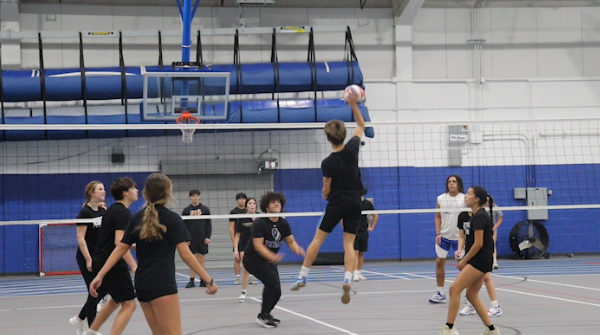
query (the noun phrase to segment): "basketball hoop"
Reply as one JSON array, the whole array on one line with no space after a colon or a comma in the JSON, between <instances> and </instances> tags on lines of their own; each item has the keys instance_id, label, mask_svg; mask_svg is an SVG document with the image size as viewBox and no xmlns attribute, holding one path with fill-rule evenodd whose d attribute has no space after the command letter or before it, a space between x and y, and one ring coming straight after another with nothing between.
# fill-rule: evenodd
<instances>
[{"instance_id":1,"label":"basketball hoop","mask_svg":"<svg viewBox=\"0 0 600 335\"><path fill-rule=\"evenodd\" d=\"M192 124L198 124L200 123L200 119L191 115L189 112L182 112L180 117L177 118L176 121L179 124L185 124L183 125ZM193 135L195 131L195 129L181 129L182 133L182 140L184 143L188 143L188 144L193 142Z\"/></svg>"}]
</instances>

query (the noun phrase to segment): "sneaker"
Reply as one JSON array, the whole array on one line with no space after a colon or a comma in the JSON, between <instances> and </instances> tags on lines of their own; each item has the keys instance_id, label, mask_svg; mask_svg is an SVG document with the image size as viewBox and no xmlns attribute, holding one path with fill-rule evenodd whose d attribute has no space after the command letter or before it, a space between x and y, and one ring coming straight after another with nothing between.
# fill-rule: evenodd
<instances>
[{"instance_id":1,"label":"sneaker","mask_svg":"<svg viewBox=\"0 0 600 335\"><path fill-rule=\"evenodd\" d=\"M88 328L87 324L83 321L78 319L77 316L76 316L69 319L69 323L74 326L76 330L78 335L82 335L87 332Z\"/></svg>"},{"instance_id":2,"label":"sneaker","mask_svg":"<svg viewBox=\"0 0 600 335\"><path fill-rule=\"evenodd\" d=\"M241 285L241 276L236 276L236 278L233 284L234 285Z\"/></svg>"},{"instance_id":3,"label":"sneaker","mask_svg":"<svg viewBox=\"0 0 600 335\"><path fill-rule=\"evenodd\" d=\"M281 322L282 321L278 319L273 317L270 313L269 315L274 322L276 324L280 324Z\"/></svg>"},{"instance_id":4,"label":"sneaker","mask_svg":"<svg viewBox=\"0 0 600 335\"><path fill-rule=\"evenodd\" d=\"M306 277L303 277L299 279L293 284L292 285L290 289L293 291L296 291L300 289L301 288L306 286Z\"/></svg>"},{"instance_id":5,"label":"sneaker","mask_svg":"<svg viewBox=\"0 0 600 335\"><path fill-rule=\"evenodd\" d=\"M206 282L202 280L201 279L199 286L200 287L207 287Z\"/></svg>"},{"instance_id":6,"label":"sneaker","mask_svg":"<svg viewBox=\"0 0 600 335\"><path fill-rule=\"evenodd\" d=\"M473 306L469 304L466 304L465 307L462 308L459 313L461 315L475 315L476 313L476 312Z\"/></svg>"},{"instance_id":7,"label":"sneaker","mask_svg":"<svg viewBox=\"0 0 600 335\"><path fill-rule=\"evenodd\" d=\"M259 313L256 319L256 322L260 325L266 328L272 328L277 327L277 325L271 317L267 313L266 315L261 313L260 315Z\"/></svg>"},{"instance_id":8,"label":"sneaker","mask_svg":"<svg viewBox=\"0 0 600 335\"><path fill-rule=\"evenodd\" d=\"M352 281L355 282L359 282L360 280L359 275L355 274L356 275L353 275Z\"/></svg>"},{"instance_id":9,"label":"sneaker","mask_svg":"<svg viewBox=\"0 0 600 335\"><path fill-rule=\"evenodd\" d=\"M491 331L486 327L485 331L481 334L484 335L500 335L500 331L499 331L498 327L495 326L495 329L492 331Z\"/></svg>"},{"instance_id":10,"label":"sneaker","mask_svg":"<svg viewBox=\"0 0 600 335\"><path fill-rule=\"evenodd\" d=\"M493 265L493 269L499 269L499 266L497 260L494 260Z\"/></svg>"},{"instance_id":11,"label":"sneaker","mask_svg":"<svg viewBox=\"0 0 600 335\"><path fill-rule=\"evenodd\" d=\"M195 284L194 279L190 279L190 280L186 286L184 287L187 288L191 288L195 287Z\"/></svg>"},{"instance_id":12,"label":"sneaker","mask_svg":"<svg viewBox=\"0 0 600 335\"><path fill-rule=\"evenodd\" d=\"M345 281L344 279L343 290L343 294L341 298L341 302L344 304L348 304L350 301L350 300L351 281L347 279Z\"/></svg>"},{"instance_id":13,"label":"sneaker","mask_svg":"<svg viewBox=\"0 0 600 335\"><path fill-rule=\"evenodd\" d=\"M252 285L258 285L258 281L256 279L253 275L250 275L248 281L249 284Z\"/></svg>"},{"instance_id":14,"label":"sneaker","mask_svg":"<svg viewBox=\"0 0 600 335\"><path fill-rule=\"evenodd\" d=\"M360 273L358 277L360 281L364 281L368 279L361 274Z\"/></svg>"},{"instance_id":15,"label":"sneaker","mask_svg":"<svg viewBox=\"0 0 600 335\"><path fill-rule=\"evenodd\" d=\"M242 291L242 292L238 298L238 302L242 303L246 301L247 293Z\"/></svg>"},{"instance_id":16,"label":"sneaker","mask_svg":"<svg viewBox=\"0 0 600 335\"><path fill-rule=\"evenodd\" d=\"M435 293L429 300L430 303L446 303L446 296L440 292L439 291Z\"/></svg>"},{"instance_id":17,"label":"sneaker","mask_svg":"<svg viewBox=\"0 0 600 335\"><path fill-rule=\"evenodd\" d=\"M103 335L97 331L95 331L88 329L85 333L84 331L84 335Z\"/></svg>"},{"instance_id":18,"label":"sneaker","mask_svg":"<svg viewBox=\"0 0 600 335\"><path fill-rule=\"evenodd\" d=\"M499 306L497 307L491 307L488 311L488 315L491 317L498 317L502 315L502 311L500 307Z\"/></svg>"},{"instance_id":19,"label":"sneaker","mask_svg":"<svg viewBox=\"0 0 600 335\"><path fill-rule=\"evenodd\" d=\"M451 329L446 325L444 325L441 332L440 331L440 335L459 335L459 333L455 326Z\"/></svg>"},{"instance_id":20,"label":"sneaker","mask_svg":"<svg viewBox=\"0 0 600 335\"><path fill-rule=\"evenodd\" d=\"M104 305L105 304L111 299L111 296L108 294L107 294L98 302L97 307L97 313L99 313Z\"/></svg>"}]
</instances>

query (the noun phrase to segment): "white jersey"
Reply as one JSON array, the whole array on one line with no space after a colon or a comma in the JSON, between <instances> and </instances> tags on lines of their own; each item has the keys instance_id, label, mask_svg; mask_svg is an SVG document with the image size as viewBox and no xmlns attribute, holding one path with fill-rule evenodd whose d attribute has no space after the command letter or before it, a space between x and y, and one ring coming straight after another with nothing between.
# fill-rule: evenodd
<instances>
[{"instance_id":1,"label":"white jersey","mask_svg":"<svg viewBox=\"0 0 600 335\"><path fill-rule=\"evenodd\" d=\"M449 212L441 212L441 224L440 235L444 238L455 241L459 239L459 230L457 226L458 221L459 211ZM466 208L465 201L465 196L462 192L453 197L447 193L443 193L437 197L437 203L441 209L452 208Z\"/></svg>"}]
</instances>

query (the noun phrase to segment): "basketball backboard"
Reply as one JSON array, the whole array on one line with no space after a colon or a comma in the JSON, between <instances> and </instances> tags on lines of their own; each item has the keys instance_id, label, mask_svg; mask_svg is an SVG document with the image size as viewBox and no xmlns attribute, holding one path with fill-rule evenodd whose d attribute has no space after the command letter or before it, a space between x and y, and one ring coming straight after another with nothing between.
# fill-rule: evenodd
<instances>
[{"instance_id":1,"label":"basketball backboard","mask_svg":"<svg viewBox=\"0 0 600 335\"><path fill-rule=\"evenodd\" d=\"M142 121L174 121L183 112L187 112L203 121L225 121L228 117L228 109L230 82L230 72L215 73L211 72L189 71L172 71L170 72L144 72L143 99L140 112Z\"/></svg>"}]
</instances>

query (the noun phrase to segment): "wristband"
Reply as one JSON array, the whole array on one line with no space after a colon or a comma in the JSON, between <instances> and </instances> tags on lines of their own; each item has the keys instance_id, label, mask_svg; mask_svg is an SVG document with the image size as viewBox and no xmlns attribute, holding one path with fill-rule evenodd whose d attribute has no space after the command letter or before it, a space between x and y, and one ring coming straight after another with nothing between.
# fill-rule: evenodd
<instances>
[{"instance_id":1,"label":"wristband","mask_svg":"<svg viewBox=\"0 0 600 335\"><path fill-rule=\"evenodd\" d=\"M438 233L437 232L436 236L440 236L442 234Z\"/></svg>"},{"instance_id":2,"label":"wristband","mask_svg":"<svg viewBox=\"0 0 600 335\"><path fill-rule=\"evenodd\" d=\"M207 282L207 287L209 287L213 285L214 284L214 280L212 277L211 280L208 284Z\"/></svg>"}]
</instances>

